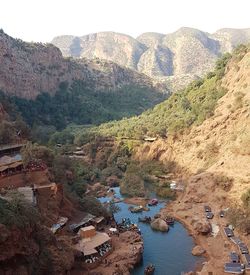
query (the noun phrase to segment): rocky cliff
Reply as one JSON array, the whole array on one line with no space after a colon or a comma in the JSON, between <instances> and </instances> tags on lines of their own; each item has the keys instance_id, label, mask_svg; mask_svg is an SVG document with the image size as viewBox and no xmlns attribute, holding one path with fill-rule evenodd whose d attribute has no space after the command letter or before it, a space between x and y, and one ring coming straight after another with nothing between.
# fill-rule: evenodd
<instances>
[{"instance_id":1,"label":"rocky cliff","mask_svg":"<svg viewBox=\"0 0 250 275\"><path fill-rule=\"evenodd\" d=\"M73 80L83 80L86 86L96 90L100 90L119 89L121 86L128 85L144 86L150 88L157 86L157 83L147 76L116 64L111 61L106 61L96 58L91 60L81 59L76 61L69 58L64 58L59 49L51 44L31 43L27 43L19 39L15 39L0 31L0 90L10 95L32 99L42 92L47 92L53 95L58 89L60 83L65 82L72 83ZM71 49L74 53L77 52L77 47L72 45ZM135 45L130 50L132 55L134 55ZM127 67L133 67L130 62ZM142 52L139 48L137 52Z\"/></svg>"},{"instance_id":2,"label":"rocky cliff","mask_svg":"<svg viewBox=\"0 0 250 275\"><path fill-rule=\"evenodd\" d=\"M64 56L71 56L76 58L83 57L91 59L97 57L115 62L119 64L144 73L152 77L156 77L162 81L168 83L173 90L177 89L186 85L190 80L211 70L214 66L216 59L223 53L230 51L239 44L250 41L250 29L222 29L212 34L189 28L181 28L175 32L170 34L148 33L144 33L135 39L129 36L123 34L111 32L104 32L86 35L81 37L69 36L59 36L53 39L52 43L61 49Z\"/></svg>"}]
</instances>

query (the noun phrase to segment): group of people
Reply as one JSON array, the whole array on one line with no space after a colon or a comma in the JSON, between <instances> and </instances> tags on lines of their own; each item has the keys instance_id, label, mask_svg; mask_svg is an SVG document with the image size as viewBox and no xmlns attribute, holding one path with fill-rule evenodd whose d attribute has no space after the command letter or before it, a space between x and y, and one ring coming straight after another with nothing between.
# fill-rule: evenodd
<instances>
[{"instance_id":1,"label":"group of people","mask_svg":"<svg viewBox=\"0 0 250 275\"><path fill-rule=\"evenodd\" d=\"M90 264L94 263L100 260L100 258L104 256L107 252L109 252L112 248L111 244L107 243L105 243L103 244L96 248L96 249L98 252L98 254L85 256L85 263Z\"/></svg>"},{"instance_id":2,"label":"group of people","mask_svg":"<svg viewBox=\"0 0 250 275\"><path fill-rule=\"evenodd\" d=\"M131 222L132 221L128 218L123 218L121 223L119 225L118 223L118 228L119 232L130 231L135 231L139 234L141 234L141 232L137 225Z\"/></svg>"},{"instance_id":3,"label":"group of people","mask_svg":"<svg viewBox=\"0 0 250 275\"><path fill-rule=\"evenodd\" d=\"M100 256L103 256L112 249L112 247L109 243L105 243L101 245L102 246L97 247L97 250Z\"/></svg>"},{"instance_id":4,"label":"group of people","mask_svg":"<svg viewBox=\"0 0 250 275\"><path fill-rule=\"evenodd\" d=\"M99 259L99 257L94 255L88 255L90 256L86 256L85 263L90 264L98 261Z\"/></svg>"}]
</instances>

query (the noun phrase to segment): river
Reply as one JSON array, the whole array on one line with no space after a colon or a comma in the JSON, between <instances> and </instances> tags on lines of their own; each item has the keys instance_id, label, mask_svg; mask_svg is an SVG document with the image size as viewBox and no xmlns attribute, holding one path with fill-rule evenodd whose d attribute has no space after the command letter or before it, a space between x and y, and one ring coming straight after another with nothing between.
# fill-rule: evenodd
<instances>
[{"instance_id":1,"label":"river","mask_svg":"<svg viewBox=\"0 0 250 275\"><path fill-rule=\"evenodd\" d=\"M150 207L150 212L132 213L127 209L130 205L123 202L116 204L120 207L120 211L114 214L116 220L119 224L123 218L129 218L134 223L138 224L143 236L144 246L143 259L142 263L133 270L132 275L144 275L144 269L149 263L153 263L156 267L154 275L180 275L181 273L193 270L204 261L204 257L195 257L190 253L194 245L193 237L189 236L187 231L181 223L175 222L174 226L170 226L169 232L165 233L154 231L151 229L150 225L138 222L138 218L146 215L152 217L160 211L160 209L164 207L165 203L160 203L156 206ZM124 198L120 193L119 187L114 188L117 197ZM104 202L110 199L109 198L101 198L100 201Z\"/></svg>"}]
</instances>

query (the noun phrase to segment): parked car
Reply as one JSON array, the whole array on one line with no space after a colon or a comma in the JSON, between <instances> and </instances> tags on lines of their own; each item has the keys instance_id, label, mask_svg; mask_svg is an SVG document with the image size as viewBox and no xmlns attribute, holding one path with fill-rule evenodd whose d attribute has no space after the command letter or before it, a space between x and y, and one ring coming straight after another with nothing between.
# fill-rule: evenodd
<instances>
[{"instance_id":1,"label":"parked car","mask_svg":"<svg viewBox=\"0 0 250 275\"><path fill-rule=\"evenodd\" d=\"M234 234L233 230L228 227L225 227L224 229L225 235L229 238L234 236Z\"/></svg>"},{"instance_id":2,"label":"parked car","mask_svg":"<svg viewBox=\"0 0 250 275\"><path fill-rule=\"evenodd\" d=\"M225 213L222 209L219 213L220 217L223 218L225 214Z\"/></svg>"},{"instance_id":3,"label":"parked car","mask_svg":"<svg viewBox=\"0 0 250 275\"><path fill-rule=\"evenodd\" d=\"M239 263L240 261L240 259L238 253L237 253L234 251L230 253L230 258L231 262L235 263Z\"/></svg>"},{"instance_id":4,"label":"parked car","mask_svg":"<svg viewBox=\"0 0 250 275\"><path fill-rule=\"evenodd\" d=\"M211 208L208 206L204 206L205 213L206 212L211 212Z\"/></svg>"},{"instance_id":5,"label":"parked car","mask_svg":"<svg viewBox=\"0 0 250 275\"><path fill-rule=\"evenodd\" d=\"M206 218L208 219L212 219L214 216L215 215L211 212L206 212Z\"/></svg>"}]
</instances>

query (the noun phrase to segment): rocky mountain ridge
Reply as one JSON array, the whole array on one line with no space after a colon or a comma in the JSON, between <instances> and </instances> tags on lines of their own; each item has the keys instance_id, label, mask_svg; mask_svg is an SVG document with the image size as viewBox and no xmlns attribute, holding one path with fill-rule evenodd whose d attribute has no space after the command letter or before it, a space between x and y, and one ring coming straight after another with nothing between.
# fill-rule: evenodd
<instances>
[{"instance_id":1,"label":"rocky mountain ridge","mask_svg":"<svg viewBox=\"0 0 250 275\"><path fill-rule=\"evenodd\" d=\"M215 62L217 58L226 52L231 52L233 48L242 43L246 43L250 41L250 29L221 29L211 34L195 29L183 27L173 33L168 34L152 33L144 33L136 38L123 34L111 32L103 32L91 34L79 37L75 36L67 35L55 37L51 42L61 50L64 56L70 56L76 58L86 58L90 59L97 57L114 62L150 76L168 84L173 91L186 85L191 80L203 75L214 67Z\"/></svg>"},{"instance_id":2,"label":"rocky mountain ridge","mask_svg":"<svg viewBox=\"0 0 250 275\"><path fill-rule=\"evenodd\" d=\"M159 89L159 85L149 77L143 74L121 66L110 61L105 60L101 60L97 58L90 60L84 59L78 60L74 60L70 58L64 58L59 49L51 44L33 43L27 43L19 39L15 39L7 35L1 29L0 36L0 89L7 94L34 100L41 92L47 92L53 95L58 89L60 83L67 82L70 84L75 80L81 80L85 82L86 87L95 90L113 90L128 85Z\"/></svg>"}]
</instances>

